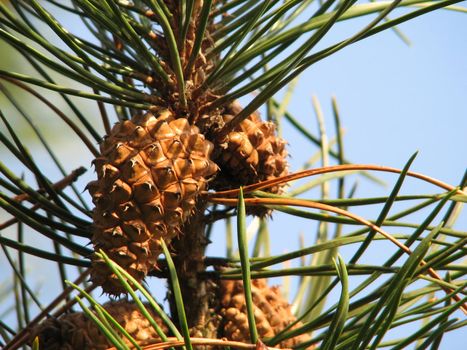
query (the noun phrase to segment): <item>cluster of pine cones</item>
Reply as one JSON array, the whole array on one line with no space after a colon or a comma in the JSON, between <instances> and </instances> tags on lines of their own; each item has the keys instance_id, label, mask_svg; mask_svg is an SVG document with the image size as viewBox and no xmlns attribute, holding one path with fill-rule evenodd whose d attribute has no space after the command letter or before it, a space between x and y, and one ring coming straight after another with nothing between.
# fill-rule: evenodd
<instances>
[{"instance_id":1,"label":"cluster of pine cones","mask_svg":"<svg viewBox=\"0 0 467 350\"><path fill-rule=\"evenodd\" d=\"M286 142L277 136L274 123L261 120L258 113L253 113L228 131L224 128L243 109L236 101L214 108L207 107L219 97L209 89L203 90L204 79L215 69L219 56L208 54L213 43L210 35L216 31L215 16L211 13L199 53L190 70L189 58L195 42L202 1L195 1L192 17L180 57L186 80L186 105L182 106L177 85L155 79L147 88L152 89L160 102L148 111L137 114L130 119L117 122L100 144L100 154L93 163L98 178L87 185L94 204L92 242L95 252L102 251L140 283L157 265L157 260L162 251L161 240L169 245L189 233L185 229L190 222L198 222L206 207L201 194L207 191L222 191L281 177L288 173ZM70 313L56 319L49 319L36 331L45 349L105 349L111 344L82 313ZM250 342L242 282L227 281L216 284L217 304L214 312L218 320L214 334L219 338L245 342ZM271 288L263 281L255 281L252 286L256 321L260 339L273 337L295 321L288 304L280 295L277 288ZM105 303L105 307L138 343L161 340L134 304L123 301ZM91 281L109 295L118 295L126 293L117 277L97 254L91 257ZM165 67L170 68L170 51L163 36L152 32L150 36L154 41L150 44ZM180 7L177 2L163 0L172 15L170 26L177 30ZM291 347L308 340L308 336L299 336L280 343L281 347ZM248 213L263 216L268 212L263 208L256 208ZM276 185L267 189L272 193L281 193L281 185ZM172 83L176 81L171 69L167 69ZM165 333L167 329L157 317L153 315ZM193 329L192 336L196 336L199 330ZM212 4L222 4L216 0Z\"/></svg>"},{"instance_id":2,"label":"cluster of pine cones","mask_svg":"<svg viewBox=\"0 0 467 350\"><path fill-rule=\"evenodd\" d=\"M200 192L208 190L225 190L276 178L287 174L287 154L284 140L276 136L275 125L271 122L262 121L257 113L252 114L222 139L208 138L197 125L191 124L186 117L178 117L169 108L160 108L115 124L100 146L101 155L93 161L98 179L87 185L95 206L93 213L94 228L92 242L96 251L102 250L115 262L140 282L156 265L157 259L162 251L160 241L162 237L167 244L182 234L184 225L196 213ZM70 313L58 319L50 319L41 325L36 333L45 349L105 349L111 345L95 324L81 313ZM216 311L220 319L217 331L219 337L242 342L250 342L242 281L227 281L220 284L218 298L221 302L220 309ZM253 282L253 297L256 308L255 317L261 339L270 338L284 329L295 320L286 301L281 297L277 288L271 288L263 280ZM135 305L125 301L105 303L106 308L135 340L141 343L157 341L161 339ZM91 274L92 281L101 286L106 294L117 295L125 292L117 278L102 260L93 256ZM227 123L242 109L235 103L225 109L222 120ZM308 340L309 336L303 335L285 341L279 346L290 347ZM276 194L281 191L281 186L274 186L268 190ZM168 331L161 320L153 315L164 331ZM263 216L266 211L259 209L252 213Z\"/></svg>"},{"instance_id":3,"label":"cluster of pine cones","mask_svg":"<svg viewBox=\"0 0 467 350\"><path fill-rule=\"evenodd\" d=\"M57 319L50 318L41 324L35 331L33 335L39 337L41 349L52 350L103 350L112 346L108 339L102 334L96 324L81 312L66 314ZM292 314L289 305L281 295L278 287L269 287L265 280L254 280L252 284L252 295L255 308L255 321L260 339L266 339L275 336L296 320ZM242 281L223 281L219 291L221 304L216 312L221 316L217 325L217 338L249 343L250 339ZM103 305L106 310L128 333L138 344L143 345L162 341L157 333L135 303L124 300L109 302ZM277 345L281 348L289 348L302 344L310 339L309 335L304 334L288 339ZM160 318L146 305L147 309L162 331L168 336L168 328ZM121 337L129 347L132 343L125 337ZM198 336L196 329L191 329L192 336ZM302 324L298 322L290 328L293 329L297 328ZM313 345L306 348L313 349Z\"/></svg>"},{"instance_id":4,"label":"cluster of pine cones","mask_svg":"<svg viewBox=\"0 0 467 350\"><path fill-rule=\"evenodd\" d=\"M275 125L271 122L262 121L256 113L251 115L221 139L208 139L196 125L190 124L187 118L175 115L170 109L161 108L156 111L135 115L132 119L117 123L105 138L100 147L101 155L93 161L99 179L88 184L95 208L93 212L94 230L92 240L95 251L103 250L110 258L121 266L140 282L156 265L156 261L162 250L160 243L161 237L168 244L176 237L183 234L183 226L197 210L198 195L207 189L218 190L234 188L282 176L287 173L285 141L275 135ZM119 294L124 292L118 280L101 260L93 258L92 281L103 287L104 293ZM224 121L230 121L241 108L233 103L222 117ZM275 193L281 190L278 185L269 190Z\"/></svg>"},{"instance_id":5,"label":"cluster of pine cones","mask_svg":"<svg viewBox=\"0 0 467 350\"><path fill-rule=\"evenodd\" d=\"M95 206L93 213L94 229L92 241L96 251L101 249L140 282L154 268L161 251L160 238L168 243L183 233L183 226L196 211L199 193L208 189L219 190L234 188L282 176L287 173L285 141L276 136L274 123L262 121L256 113L251 115L221 140L207 138L196 125L191 124L185 117L177 117L168 107L154 111L136 115L132 119L115 124L100 146L101 155L93 161L99 179L87 184ZM100 332L96 324L83 313L68 313L57 319L49 318L35 330L34 335L39 337L41 349L54 350L62 349L67 350L81 349L94 350L106 349L111 346L108 339ZM215 332L219 338L249 343L250 339L242 281L221 281L217 289L217 298L220 303L215 311L218 319ZM296 320L290 310L290 306L281 295L278 288L268 286L264 280L255 280L252 285L253 301L256 307L255 316L260 339L271 338ZM134 303L122 300L104 304L105 309L140 344L161 341L160 337ZM103 261L94 258L91 272L93 282L101 286L106 293L117 295L125 292L119 281ZM306 334L281 342L280 347L291 347L310 339ZM226 123L241 110L238 104L233 104L226 109L222 118ZM155 313L150 313L166 335L169 329ZM268 190L277 194L281 189L278 185ZM193 327L191 336L197 336L199 332ZM131 345L128 339L123 337L124 343Z\"/></svg>"}]
</instances>

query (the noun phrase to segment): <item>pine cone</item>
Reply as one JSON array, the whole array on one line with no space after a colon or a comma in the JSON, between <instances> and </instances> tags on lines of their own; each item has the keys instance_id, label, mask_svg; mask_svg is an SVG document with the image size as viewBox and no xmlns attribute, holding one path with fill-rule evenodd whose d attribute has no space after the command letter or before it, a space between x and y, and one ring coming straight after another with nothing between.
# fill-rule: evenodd
<instances>
[{"instance_id":1,"label":"pine cone","mask_svg":"<svg viewBox=\"0 0 467 350\"><path fill-rule=\"evenodd\" d=\"M95 251L102 250L140 282L154 266L161 251L160 238L164 239L167 244L180 233L181 226L188 218L193 211L198 194L205 189L208 179L216 173L218 167L209 159L214 145L205 139L196 126L190 125L186 118L175 119L169 110L163 109L156 115L148 113L116 124L100 146L101 154L94 162L99 179L88 184L88 189L92 196L95 207L93 214L94 228L92 240ZM108 293L117 294L126 292L104 262L94 257L92 263L91 279Z\"/></svg>"},{"instance_id":2,"label":"pine cone","mask_svg":"<svg viewBox=\"0 0 467 350\"><path fill-rule=\"evenodd\" d=\"M282 331L290 324L296 320L295 316L291 312L290 305L281 295L278 287L269 287L264 279L258 280L252 280L252 297L255 308L254 312L258 335L261 340L272 337ZM223 334L227 339L242 342L250 342L250 336L242 281L222 281L221 286L222 299L221 302L222 306L221 313L224 325L223 330ZM293 338L285 340L278 345L281 347L294 347L310 339L308 335L304 334ZM297 323L292 329L300 327L301 323Z\"/></svg>"},{"instance_id":3,"label":"pine cone","mask_svg":"<svg viewBox=\"0 0 467 350\"><path fill-rule=\"evenodd\" d=\"M113 346L102 333L96 324L82 312L77 312L64 315L57 319L49 318L37 327L33 334L32 340L38 335L41 350L103 350ZM138 342L146 342L150 340L161 340L157 333L152 327L149 322L134 303L124 301L110 302L102 305L120 325ZM165 334L168 330L167 327L154 312L151 312L151 307L146 308ZM125 343L129 345L131 344L127 338L122 336Z\"/></svg>"},{"instance_id":4,"label":"pine cone","mask_svg":"<svg viewBox=\"0 0 467 350\"><path fill-rule=\"evenodd\" d=\"M220 187L229 188L237 187L240 185L247 185L287 175L288 171L287 152L285 148L286 141L276 135L274 123L262 121L257 113L253 113L236 127L222 140L220 145L225 150L220 154L218 154L215 160L221 167L221 171L216 182ZM223 118L225 123L229 122L237 114L242 110L239 104L234 102L227 108ZM265 190L272 193L279 193L284 185L279 185Z\"/></svg>"}]
</instances>

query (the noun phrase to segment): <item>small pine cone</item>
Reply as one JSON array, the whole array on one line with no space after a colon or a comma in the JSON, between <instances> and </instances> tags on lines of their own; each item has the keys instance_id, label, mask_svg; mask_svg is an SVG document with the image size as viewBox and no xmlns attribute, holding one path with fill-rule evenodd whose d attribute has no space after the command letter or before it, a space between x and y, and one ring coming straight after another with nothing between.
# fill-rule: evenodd
<instances>
[{"instance_id":1,"label":"small pine cone","mask_svg":"<svg viewBox=\"0 0 467 350\"><path fill-rule=\"evenodd\" d=\"M278 287L270 287L264 279L252 280L252 297L255 308L254 313L258 335L261 340L274 336L284 329L290 324L296 320L295 316L291 313L290 305L281 295ZM223 336L230 340L250 343L250 337L244 293L242 281L234 281L230 280L221 282L221 290L222 296L221 302L222 306L221 313L224 323L223 332ZM293 338L285 340L278 345L283 348L288 348L296 346L310 339L308 335L304 334ZM300 327L301 323L297 323L292 329Z\"/></svg>"},{"instance_id":2,"label":"small pine cone","mask_svg":"<svg viewBox=\"0 0 467 350\"><path fill-rule=\"evenodd\" d=\"M262 121L257 113L253 113L244 120L222 140L220 146L224 148L223 152L217 155L216 162L221 166L221 171L216 181L220 189L236 187L240 185L248 185L262 181L274 179L288 174L287 152L285 148L286 144L285 140L277 136L275 130L275 124L271 122ZM226 113L223 117L225 124L234 118L232 117L242 111L238 103L234 103L226 109ZM280 193L283 185L277 185L264 190L273 193Z\"/></svg>"},{"instance_id":3,"label":"small pine cone","mask_svg":"<svg viewBox=\"0 0 467 350\"><path fill-rule=\"evenodd\" d=\"M154 266L161 251L160 238L164 239L167 244L180 233L181 226L191 214L194 209L197 195L206 188L208 179L216 173L218 167L209 159L214 145L205 139L196 126L191 125L186 118L175 119L169 110L163 109L157 115L147 113L116 124L100 146L101 156L93 160L99 180L89 183L87 188L92 196L95 207L93 214L94 228L92 240L95 251L102 250L140 282ZM92 262L91 279L103 288L104 292L111 294L125 293L117 278L103 262L94 257Z\"/></svg>"},{"instance_id":4,"label":"small pine cone","mask_svg":"<svg viewBox=\"0 0 467 350\"><path fill-rule=\"evenodd\" d=\"M77 312L64 315L57 319L50 318L42 323L32 332L33 336L31 340L38 336L41 350L103 350L113 346L107 339L95 323L82 312ZM102 305L118 323L138 342L143 343L149 341L160 341L160 338L149 322L140 311L135 303L122 300L123 301L111 302ZM148 310L163 332L167 333L168 329L159 317L147 307ZM121 335L125 343L129 345L131 344L127 338Z\"/></svg>"}]
</instances>

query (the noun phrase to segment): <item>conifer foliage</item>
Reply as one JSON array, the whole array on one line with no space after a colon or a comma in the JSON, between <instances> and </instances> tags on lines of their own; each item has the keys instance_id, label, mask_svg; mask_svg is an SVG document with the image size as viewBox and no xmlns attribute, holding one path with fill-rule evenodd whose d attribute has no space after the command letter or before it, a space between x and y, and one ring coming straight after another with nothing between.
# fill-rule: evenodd
<instances>
[{"instance_id":1,"label":"conifer foliage","mask_svg":"<svg viewBox=\"0 0 467 350\"><path fill-rule=\"evenodd\" d=\"M382 166L352 164L343 155L339 113L334 100L333 111L337 126L337 147L327 145L325 132L315 136L287 111L287 98L277 100L286 87L286 98L295 79L307 68L346 47L388 29L396 29L399 24L440 8L466 12L465 8L453 6L458 0L375 1L251 0L18 0L0 3L0 49L22 64L0 60L0 145L9 159L0 163L0 245L12 279L0 282L0 306L11 304L0 318L0 346L7 350L29 347L35 349L163 349L167 348L204 349L242 348L345 349L359 350L386 347L399 350L416 343L417 349L437 348L444 334L466 325L454 315L467 312L464 274L467 270L458 261L465 256L465 233L453 226L467 197L465 176L456 186L410 171L413 156L401 170ZM272 217L276 211L317 225L316 241L286 253L270 254ZM280 132L284 122L306 138L327 166L295 171L289 165L288 137ZM385 197L365 198L347 197L346 181L352 172L377 183L376 171L397 174L394 186ZM54 267L58 273L48 275L47 285L54 278L61 282L61 289L44 303L34 292L27 266L31 255ZM50 113L58 122L53 134L68 133L70 150L93 162L70 170L71 153L60 157L61 147L50 134L51 125L36 125L35 113ZM368 21L361 29L326 47L323 39L333 27L360 16ZM405 196L399 190L408 176L437 186L442 193ZM371 265L359 261L379 240L388 243L392 255ZM352 213L352 206L376 205L381 209L375 221ZM213 231L225 233L225 252L207 255L210 245L220 238ZM390 331L421 321L421 328L394 339ZM301 194L317 185L323 186L321 199L301 198ZM33 133L48 156L47 160L38 156L29 135ZM339 254L339 248L350 245L356 249L346 262ZM338 196L331 200L326 187L337 182ZM411 223L407 215L424 211L425 219ZM267 281L271 277L284 277L282 288ZM167 282L162 291L151 289L159 279ZM401 210L396 203L418 200ZM312 177L312 181L296 187L296 181ZM286 293L290 277L294 300ZM405 228L404 234L395 234L391 227ZM34 113L23 107L34 100ZM352 275L364 276L351 286Z\"/></svg>"}]
</instances>

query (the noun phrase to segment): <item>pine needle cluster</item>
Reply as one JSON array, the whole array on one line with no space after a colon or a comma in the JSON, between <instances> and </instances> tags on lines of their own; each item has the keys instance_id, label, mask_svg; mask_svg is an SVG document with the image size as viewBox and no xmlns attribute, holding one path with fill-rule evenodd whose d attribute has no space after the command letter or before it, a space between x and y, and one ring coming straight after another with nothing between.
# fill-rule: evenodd
<instances>
[{"instance_id":1,"label":"pine needle cluster","mask_svg":"<svg viewBox=\"0 0 467 350\"><path fill-rule=\"evenodd\" d=\"M445 333L466 326L465 259L466 232L453 226L467 197L467 174L455 186L410 170L415 154L402 169L353 163L344 156L340 115L335 99L332 107L336 130L336 146L328 144L318 101L313 101L321 131L315 135L286 109L296 79L308 68L352 44L390 29L400 36L397 25L442 8L466 12L455 0L338 1L171 0L20 0L0 3L0 48L20 63L0 61L0 147L7 156L0 163L0 243L7 266L0 268L13 277L0 281L0 304L11 306L0 319L0 346L6 349L163 349L167 348L204 349L236 348L241 349L289 348L298 349L438 349ZM270 254L275 213L316 224L316 240L285 253ZM281 128L286 124L308 140L323 165L292 169L289 163L288 141ZM380 184L379 172L394 174L394 183L385 197L359 198L355 186L347 186L358 177ZM62 286L50 296L37 296L30 271L32 256L58 272L47 273L46 284L57 278ZM363 28L330 45L323 40L334 27L359 16L367 20ZM434 185L440 191L434 194L403 195L401 188L408 178ZM380 205L376 220L355 214L353 207ZM369 254L377 250L381 242L388 249L375 263L364 263ZM52 115L53 123L37 125L37 113ZM226 252L210 253L222 234ZM348 245L354 249L345 260L338 251ZM58 134L70 136L64 154ZM319 198L305 198L316 186L321 189ZM293 300L285 293L292 278ZM82 163L78 169L70 169L72 158ZM337 187L337 197L330 197L330 183ZM281 287L267 281L281 276ZM34 141L48 158L41 158ZM411 214L423 215L414 222ZM34 102L34 112L25 106Z\"/></svg>"}]
</instances>

